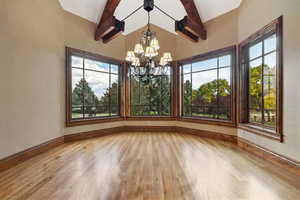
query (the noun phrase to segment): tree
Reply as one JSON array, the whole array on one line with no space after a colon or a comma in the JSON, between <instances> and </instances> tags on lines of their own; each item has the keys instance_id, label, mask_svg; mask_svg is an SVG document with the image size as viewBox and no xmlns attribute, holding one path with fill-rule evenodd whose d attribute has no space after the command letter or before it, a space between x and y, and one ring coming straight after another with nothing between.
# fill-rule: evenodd
<instances>
[{"instance_id":1,"label":"tree","mask_svg":"<svg viewBox=\"0 0 300 200\"><path fill-rule=\"evenodd\" d=\"M90 117L91 116L93 115L94 109L93 107L97 105L98 103L98 99L94 92L89 85L87 81L83 78L75 85L74 91L73 89L72 94L72 105L75 106L85 106L85 113L88 113ZM79 112L81 114L83 114L83 110L81 109L76 112Z\"/></svg>"},{"instance_id":2,"label":"tree","mask_svg":"<svg viewBox=\"0 0 300 200\"><path fill-rule=\"evenodd\" d=\"M110 104L110 107L111 113L116 114L117 114L118 110L119 100L119 90L118 83L112 83L111 87L107 88L105 93L104 94L100 99L97 105L98 107L97 111L100 113L110 112L108 107Z\"/></svg>"}]
</instances>

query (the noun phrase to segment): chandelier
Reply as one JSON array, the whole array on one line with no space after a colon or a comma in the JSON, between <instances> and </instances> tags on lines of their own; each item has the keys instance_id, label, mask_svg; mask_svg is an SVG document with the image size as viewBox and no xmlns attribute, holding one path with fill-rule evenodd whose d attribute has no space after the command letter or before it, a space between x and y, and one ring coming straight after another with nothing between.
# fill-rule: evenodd
<instances>
[{"instance_id":1,"label":"chandelier","mask_svg":"<svg viewBox=\"0 0 300 200\"><path fill-rule=\"evenodd\" d=\"M160 10L159 8L154 5L154 0L144 0L144 5L135 10L134 12L129 15L130 16L144 6L144 8L148 13L148 19L147 30L143 32L140 41L135 45L133 50L127 51L125 60L130 63L133 69L133 73L140 76L161 74L162 75L166 73L169 66L172 61L172 56L170 52L165 52L161 58L157 60L159 54L158 50L160 49L160 45L155 32L151 31L150 26L150 11L153 11L154 6Z\"/></svg>"}]
</instances>

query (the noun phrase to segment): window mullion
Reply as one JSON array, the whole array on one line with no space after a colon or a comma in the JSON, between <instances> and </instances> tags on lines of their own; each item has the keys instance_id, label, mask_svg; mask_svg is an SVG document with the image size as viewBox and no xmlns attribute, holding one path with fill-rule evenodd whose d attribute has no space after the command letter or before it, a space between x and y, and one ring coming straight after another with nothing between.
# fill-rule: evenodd
<instances>
[{"instance_id":1,"label":"window mullion","mask_svg":"<svg viewBox=\"0 0 300 200\"><path fill-rule=\"evenodd\" d=\"M265 105L264 104L264 68L265 62L264 47L264 40L262 40L262 56L263 54L262 59L262 70L261 68L262 72L261 70L262 80L262 112L261 110L262 114L262 123L265 124L265 118L264 111L265 113L264 109Z\"/></svg>"}]
</instances>

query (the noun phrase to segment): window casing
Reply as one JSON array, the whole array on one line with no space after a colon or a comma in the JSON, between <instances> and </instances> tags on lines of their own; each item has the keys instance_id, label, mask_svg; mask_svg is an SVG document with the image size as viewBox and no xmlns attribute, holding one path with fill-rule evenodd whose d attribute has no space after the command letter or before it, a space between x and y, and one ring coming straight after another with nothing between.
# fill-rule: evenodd
<instances>
[{"instance_id":1,"label":"window casing","mask_svg":"<svg viewBox=\"0 0 300 200\"><path fill-rule=\"evenodd\" d=\"M221 123L235 125L235 106L233 103L235 96L235 78L234 74L235 68L235 47L230 47L215 51L180 62L181 73L181 113L182 119L200 120L203 121Z\"/></svg>"},{"instance_id":2,"label":"window casing","mask_svg":"<svg viewBox=\"0 0 300 200\"><path fill-rule=\"evenodd\" d=\"M157 74L150 76L141 76L139 71L135 71L133 67L129 67L130 95L130 117L170 117L172 113L171 114L172 101L171 97L172 97L171 93L172 73L172 67L167 67L166 74Z\"/></svg>"},{"instance_id":3,"label":"window casing","mask_svg":"<svg viewBox=\"0 0 300 200\"><path fill-rule=\"evenodd\" d=\"M239 100L240 104L239 111L239 126L249 131L275 139L282 141L282 61L282 17L280 17L249 38L240 45L240 96Z\"/></svg>"},{"instance_id":4,"label":"window casing","mask_svg":"<svg viewBox=\"0 0 300 200\"><path fill-rule=\"evenodd\" d=\"M119 118L120 116L120 96L121 64L117 61L93 54L75 49L67 48L67 121L67 125L69 126L88 123L99 122L104 119Z\"/></svg>"}]
</instances>

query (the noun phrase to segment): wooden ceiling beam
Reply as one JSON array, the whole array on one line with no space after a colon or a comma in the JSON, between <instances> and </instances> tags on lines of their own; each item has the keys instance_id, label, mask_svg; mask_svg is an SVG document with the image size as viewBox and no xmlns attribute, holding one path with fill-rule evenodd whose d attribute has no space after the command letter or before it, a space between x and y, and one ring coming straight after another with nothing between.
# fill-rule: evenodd
<instances>
[{"instance_id":1,"label":"wooden ceiling beam","mask_svg":"<svg viewBox=\"0 0 300 200\"><path fill-rule=\"evenodd\" d=\"M181 0L182 3L188 15L186 16L181 20L176 22L175 27L176 32L181 34L182 35L195 42L198 42L200 37L203 41L207 39L207 32L199 14L199 13L194 2L194 0Z\"/></svg>"},{"instance_id":2,"label":"wooden ceiling beam","mask_svg":"<svg viewBox=\"0 0 300 200\"><path fill-rule=\"evenodd\" d=\"M101 39L105 42L111 41L119 33L123 31L125 26L124 22L120 21L115 18L114 13L121 0L107 0L106 5L95 33L95 40L97 41ZM113 38L108 38L111 37Z\"/></svg>"}]
</instances>

